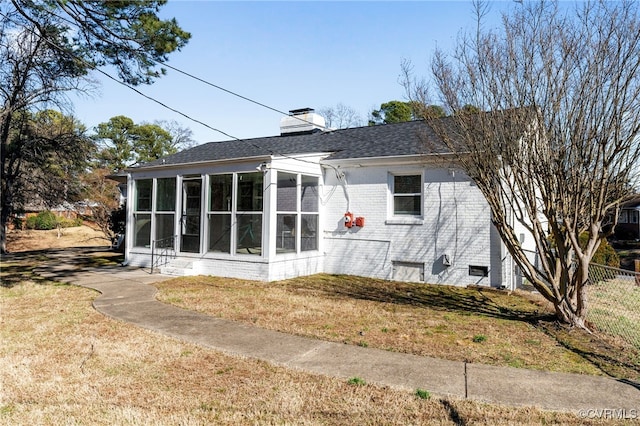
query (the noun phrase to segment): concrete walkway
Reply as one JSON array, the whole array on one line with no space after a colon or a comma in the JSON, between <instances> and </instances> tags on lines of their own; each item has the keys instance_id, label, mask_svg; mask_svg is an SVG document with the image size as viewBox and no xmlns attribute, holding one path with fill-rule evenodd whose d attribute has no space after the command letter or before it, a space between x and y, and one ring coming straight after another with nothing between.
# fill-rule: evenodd
<instances>
[{"instance_id":1,"label":"concrete walkway","mask_svg":"<svg viewBox=\"0 0 640 426\"><path fill-rule=\"evenodd\" d=\"M500 404L534 406L549 410L572 411L583 415L588 410L619 410L628 416L640 412L640 384L601 377L540 371L464 363L329 342L285 334L231 321L218 319L158 302L155 298L157 290L150 284L169 278L158 275L150 275L148 270L120 267L81 268L61 258L36 269L37 273L48 278L94 289L102 294L92 303L98 311L110 317L189 342L230 354L263 360L285 367L342 378L359 377L370 383L405 389L411 391L420 388L437 395L449 395Z\"/></svg>"}]
</instances>

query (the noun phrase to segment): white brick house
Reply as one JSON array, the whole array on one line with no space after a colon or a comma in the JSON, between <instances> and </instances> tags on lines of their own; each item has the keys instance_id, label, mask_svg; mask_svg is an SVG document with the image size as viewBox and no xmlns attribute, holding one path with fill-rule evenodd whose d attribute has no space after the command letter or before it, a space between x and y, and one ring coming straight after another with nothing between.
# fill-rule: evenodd
<instances>
[{"instance_id":1,"label":"white brick house","mask_svg":"<svg viewBox=\"0 0 640 426\"><path fill-rule=\"evenodd\" d=\"M270 281L318 273L347 274L387 279L461 285L514 286L512 263L491 223L490 211L481 193L464 173L446 160L446 152L431 130L421 121L332 131L320 131L324 121L310 110L292 112L303 115L283 118L281 136L204 144L128 171L128 213L125 257L128 264L149 267L153 257L168 250L157 247L170 246L170 259L162 258L163 272L182 274L207 274ZM346 213L353 215L353 223L345 223Z\"/></svg>"}]
</instances>

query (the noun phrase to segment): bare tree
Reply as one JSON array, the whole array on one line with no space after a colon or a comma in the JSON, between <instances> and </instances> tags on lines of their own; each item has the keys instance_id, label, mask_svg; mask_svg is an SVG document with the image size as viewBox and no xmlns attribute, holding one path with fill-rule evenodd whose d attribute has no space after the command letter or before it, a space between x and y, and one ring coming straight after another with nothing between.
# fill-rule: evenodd
<instances>
[{"instance_id":1,"label":"bare tree","mask_svg":"<svg viewBox=\"0 0 640 426\"><path fill-rule=\"evenodd\" d=\"M157 125L168 132L172 138L172 146L177 150L183 150L191 148L199 144L193 138L193 131L189 128L184 126L175 120L155 120L153 124Z\"/></svg>"},{"instance_id":2,"label":"bare tree","mask_svg":"<svg viewBox=\"0 0 640 426\"><path fill-rule=\"evenodd\" d=\"M356 127L362 126L363 121L361 117L353 108L343 104L344 103L339 103L334 107L325 107L318 110L318 113L325 118L326 126L330 128L341 129Z\"/></svg>"},{"instance_id":3,"label":"bare tree","mask_svg":"<svg viewBox=\"0 0 640 426\"><path fill-rule=\"evenodd\" d=\"M615 2L597 1L561 9L555 1L518 3L510 14L504 15L502 31L482 29L484 5L476 4L478 27L475 33L461 35L456 49L450 56L437 50L431 67L438 99L448 110L449 118L437 120L427 118L456 160L475 181L490 206L494 224L506 247L528 280L554 306L558 320L586 329L588 269L592 257L606 234L608 216L631 192L638 182L640 154L640 21L637 4L631 1ZM404 64L405 84L413 99L428 104L428 84L413 78L410 67ZM537 260L522 248L516 228L524 227L535 241Z\"/></svg>"}]
</instances>

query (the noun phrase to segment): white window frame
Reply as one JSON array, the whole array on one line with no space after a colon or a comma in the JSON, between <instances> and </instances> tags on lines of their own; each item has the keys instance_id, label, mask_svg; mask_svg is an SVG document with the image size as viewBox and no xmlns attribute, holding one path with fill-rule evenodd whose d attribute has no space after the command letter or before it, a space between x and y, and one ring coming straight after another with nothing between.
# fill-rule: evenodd
<instances>
[{"instance_id":1,"label":"white window frame","mask_svg":"<svg viewBox=\"0 0 640 426\"><path fill-rule=\"evenodd\" d=\"M207 179L205 215L206 231L206 253L215 256L239 256L264 257L266 252L265 241L265 206L264 195L266 180L263 174L262 189L263 198L261 210L240 210L238 205L239 195L239 176L242 175L256 173L249 171L236 171L238 172L216 173L209 174ZM238 241L239 233L238 218L243 215L259 215L261 224L260 253L242 253L238 252ZM229 236L230 240L229 252L215 251L210 250L210 227L209 218L214 215L225 215L230 217L231 228ZM211 176L232 175L231 207L230 211L222 210L224 211L211 210Z\"/></svg>"},{"instance_id":2,"label":"white window frame","mask_svg":"<svg viewBox=\"0 0 640 426\"><path fill-rule=\"evenodd\" d=\"M130 233L132 234L131 238L132 248L139 249L150 249L154 236L154 228L155 224L154 217L155 210L154 205L155 179L151 178L140 178L134 180L133 191L133 205L132 207L134 232ZM147 244L143 245L137 245L137 232L136 227L139 214L140 215L144 215L149 217L149 240ZM139 183L142 181L150 181L151 183L149 202L149 210L139 210L138 200L139 194Z\"/></svg>"},{"instance_id":3,"label":"white window frame","mask_svg":"<svg viewBox=\"0 0 640 426\"><path fill-rule=\"evenodd\" d=\"M234 173L218 173L208 175L207 182L207 196L205 209L206 215L206 241L206 252L209 253L229 255L234 253L234 216L235 204L234 187L235 177ZM211 250L210 246L211 242L210 240L211 234L210 225L210 220L212 216L227 216L230 224L229 235L229 251L219 251ZM211 210L212 195L211 188L212 178L216 176L229 176L231 179L231 191L228 210Z\"/></svg>"},{"instance_id":4,"label":"white window frame","mask_svg":"<svg viewBox=\"0 0 640 426\"><path fill-rule=\"evenodd\" d=\"M295 217L295 228L294 232L295 236L295 250L280 251L276 245L276 255L280 256L293 254L297 255L301 253L319 251L320 239L318 228L320 224L320 204L319 191L317 202L317 210L313 211L305 211L302 207L302 181L305 176L316 180L318 191L320 190L320 178L315 175L303 173L292 172L284 170L277 170L276 179L276 183L278 180L279 173L285 173L296 177L296 181L295 210L278 210L277 189L276 191L275 208L274 208L276 220L276 235L277 233L277 221L279 215L287 215ZM316 249L303 250L302 243L302 225L304 216L316 216ZM276 239L277 242L277 234Z\"/></svg>"},{"instance_id":5,"label":"white window frame","mask_svg":"<svg viewBox=\"0 0 640 426\"><path fill-rule=\"evenodd\" d=\"M424 171L423 170L412 169L414 170L394 171L388 172L388 209L386 224L422 224L424 217L424 204L425 200L424 181ZM420 210L418 214L396 214L395 209L395 200L396 196L395 189L395 176L420 176L420 192L401 195L415 197L417 194L420 198Z\"/></svg>"},{"instance_id":6,"label":"white window frame","mask_svg":"<svg viewBox=\"0 0 640 426\"><path fill-rule=\"evenodd\" d=\"M159 216L172 216L173 224L173 232L171 236L166 236L165 238L174 237L172 244L177 243L175 238L177 234L176 223L176 219L177 215L176 208L178 196L177 176L170 176L168 177L164 177L154 178L152 187L153 217L152 241L158 239L157 225ZM165 179L174 181L174 197L173 210L161 210L158 208L159 198L159 181Z\"/></svg>"}]
</instances>

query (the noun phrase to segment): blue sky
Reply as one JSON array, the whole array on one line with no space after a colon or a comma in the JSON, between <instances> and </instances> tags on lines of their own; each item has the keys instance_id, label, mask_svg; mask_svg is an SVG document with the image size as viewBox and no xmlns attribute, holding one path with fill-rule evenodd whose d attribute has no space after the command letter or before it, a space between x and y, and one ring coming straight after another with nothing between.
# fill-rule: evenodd
<instances>
[{"instance_id":1,"label":"blue sky","mask_svg":"<svg viewBox=\"0 0 640 426\"><path fill-rule=\"evenodd\" d=\"M470 1L354 2L243 2L170 0L160 13L163 18L175 17L183 28L193 35L184 50L170 55L169 65L282 111L306 107L318 109L342 103L353 108L365 119L370 110L389 100L404 100L404 90L398 82L403 59L412 60L417 74L426 75L432 52L437 46L446 50L451 48L460 30L473 28L474 18ZM169 69L167 74L152 85L139 87L142 92L188 115L238 138L278 135L281 115L189 78ZM198 143L230 139L223 135L191 121L144 98L129 89L96 74L103 85L93 99L72 98L76 115L89 129L115 115L126 115L135 121L174 120L191 129ZM492 2L488 24L493 25L498 21L500 11L513 6L513 2Z\"/></svg>"}]
</instances>

